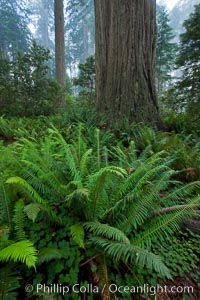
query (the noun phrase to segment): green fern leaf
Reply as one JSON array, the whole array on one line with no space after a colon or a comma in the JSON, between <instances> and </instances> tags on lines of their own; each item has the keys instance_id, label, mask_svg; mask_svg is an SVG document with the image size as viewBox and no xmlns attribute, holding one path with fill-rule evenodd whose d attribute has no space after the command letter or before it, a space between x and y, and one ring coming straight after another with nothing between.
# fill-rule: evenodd
<instances>
[{"instance_id":1,"label":"green fern leaf","mask_svg":"<svg viewBox=\"0 0 200 300\"><path fill-rule=\"evenodd\" d=\"M186 206L181 207L174 212L170 213L166 215L159 216L155 218L148 222L148 227L145 231L145 226L144 228L144 232L138 235L136 239L135 239L133 243L140 246L141 245L150 245L152 239L156 238L160 240L161 242L165 239L163 238L173 234L174 232L179 230L180 226L181 223L186 219L193 215L193 205L195 204L199 204L199 197L195 197L197 198L192 199L188 205Z\"/></svg>"},{"instance_id":2,"label":"green fern leaf","mask_svg":"<svg viewBox=\"0 0 200 300\"><path fill-rule=\"evenodd\" d=\"M7 222L10 228L12 226L11 222L12 223L11 219L12 219L11 215L11 211L10 206L11 202L9 190L8 191L2 179L0 177L0 219L1 223L2 221Z\"/></svg>"},{"instance_id":3,"label":"green fern leaf","mask_svg":"<svg viewBox=\"0 0 200 300\"><path fill-rule=\"evenodd\" d=\"M108 182L107 177L112 178L112 176L116 177L120 177L122 178L126 175L126 171L123 169L119 167L113 166L107 166L109 167L102 168L98 171L92 174L88 177L88 181L87 185L88 189L90 192L90 197L92 200L92 207L90 208L93 215L94 217L96 213L97 206L101 206L101 201L99 204L98 202L99 198L102 193L104 193L104 198L105 196L105 192L106 186Z\"/></svg>"},{"instance_id":4,"label":"green fern leaf","mask_svg":"<svg viewBox=\"0 0 200 300\"><path fill-rule=\"evenodd\" d=\"M126 263L132 264L136 264L143 268L143 267L147 266L146 267L152 270L153 269L160 274L168 278L172 278L168 269L163 263L160 257L142 248L131 245L129 245L111 240L103 239L105 238L95 237L90 237L88 241L99 249L100 248L105 251L104 252L104 253L112 257L112 259L116 260L117 261L122 260Z\"/></svg>"},{"instance_id":5,"label":"green fern leaf","mask_svg":"<svg viewBox=\"0 0 200 300\"><path fill-rule=\"evenodd\" d=\"M18 184L20 185L27 190L34 199L41 204L44 208L52 217L55 221L60 222L59 218L57 216L53 210L51 208L46 200L41 197L38 193L27 181L20 177L16 176L17 177L10 177L6 182L6 183L11 184Z\"/></svg>"},{"instance_id":6,"label":"green fern leaf","mask_svg":"<svg viewBox=\"0 0 200 300\"><path fill-rule=\"evenodd\" d=\"M80 169L81 175L83 178L86 174L87 172L87 166L89 158L92 152L92 149L90 149L86 151L81 158L80 165Z\"/></svg>"},{"instance_id":7,"label":"green fern leaf","mask_svg":"<svg viewBox=\"0 0 200 300\"><path fill-rule=\"evenodd\" d=\"M74 155L72 154L77 152L75 151L71 151L70 145L67 144L67 143L62 136L58 130L53 126L52 125L53 129L49 129L49 131L52 135L56 136L58 143L62 146L65 157L67 164L70 169L72 175L75 181L80 181L81 177L80 175L80 171L78 170L76 161ZM72 145L71 146L72 148Z\"/></svg>"},{"instance_id":8,"label":"green fern leaf","mask_svg":"<svg viewBox=\"0 0 200 300\"><path fill-rule=\"evenodd\" d=\"M63 255L62 254L61 250L54 248L43 248L39 250L38 256L37 265L40 265L45 262L49 262L50 260L57 259L61 259Z\"/></svg>"},{"instance_id":9,"label":"green fern leaf","mask_svg":"<svg viewBox=\"0 0 200 300\"><path fill-rule=\"evenodd\" d=\"M118 241L118 242L122 242L128 245L130 245L130 241L122 231L115 227L110 226L107 224L102 224L98 222L87 222L83 224L83 227L88 231L94 234L95 235L108 237L106 238L111 239Z\"/></svg>"},{"instance_id":10,"label":"green fern leaf","mask_svg":"<svg viewBox=\"0 0 200 300\"><path fill-rule=\"evenodd\" d=\"M80 247L84 249L85 248L84 241L84 230L82 225L80 224L76 224L70 227L71 231L71 234L73 239L79 246Z\"/></svg>"},{"instance_id":11,"label":"green fern leaf","mask_svg":"<svg viewBox=\"0 0 200 300\"><path fill-rule=\"evenodd\" d=\"M21 262L26 264L28 268L32 267L36 268L35 267L37 259L37 251L34 247L33 243L31 241L27 240L23 240L15 243L5 248L0 251L0 261L5 262L9 262L7 261L12 260L15 262Z\"/></svg>"},{"instance_id":12,"label":"green fern leaf","mask_svg":"<svg viewBox=\"0 0 200 300\"><path fill-rule=\"evenodd\" d=\"M16 289L20 287L20 285L19 280L21 279L19 275L16 271L13 271L13 266L5 266L7 267L0 268L0 299L3 300L13 300L17 299L17 294Z\"/></svg>"},{"instance_id":13,"label":"green fern leaf","mask_svg":"<svg viewBox=\"0 0 200 300\"><path fill-rule=\"evenodd\" d=\"M24 207L24 211L28 217L28 218L34 222L35 222L36 219L38 214L42 209L42 208L41 204L37 203L31 203L29 204Z\"/></svg>"},{"instance_id":14,"label":"green fern leaf","mask_svg":"<svg viewBox=\"0 0 200 300\"><path fill-rule=\"evenodd\" d=\"M24 223L25 219L24 212L24 201L21 199L17 201L14 208L14 213L13 220L15 224L16 236L18 240L24 240L25 238Z\"/></svg>"}]
</instances>

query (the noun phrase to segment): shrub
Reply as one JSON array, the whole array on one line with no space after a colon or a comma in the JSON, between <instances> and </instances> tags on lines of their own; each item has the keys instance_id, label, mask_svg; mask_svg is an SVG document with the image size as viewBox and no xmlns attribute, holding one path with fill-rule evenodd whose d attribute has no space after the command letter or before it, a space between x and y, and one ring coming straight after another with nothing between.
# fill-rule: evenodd
<instances>
[{"instance_id":1,"label":"shrub","mask_svg":"<svg viewBox=\"0 0 200 300\"><path fill-rule=\"evenodd\" d=\"M12 62L8 62L4 60L0 61L1 66L2 66L0 74L0 102L1 112L6 114L20 116L50 115L54 110L55 102L61 92L60 86L52 79L48 78L48 71L47 62L50 58L49 51L33 42L27 53L18 53L16 60Z\"/></svg>"}]
</instances>

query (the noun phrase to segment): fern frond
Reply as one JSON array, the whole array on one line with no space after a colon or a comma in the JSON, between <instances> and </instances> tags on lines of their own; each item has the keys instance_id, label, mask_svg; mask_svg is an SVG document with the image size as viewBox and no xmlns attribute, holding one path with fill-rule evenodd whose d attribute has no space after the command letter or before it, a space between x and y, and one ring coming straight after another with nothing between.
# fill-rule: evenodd
<instances>
[{"instance_id":1,"label":"fern frond","mask_svg":"<svg viewBox=\"0 0 200 300\"><path fill-rule=\"evenodd\" d=\"M48 186L51 194L52 190L54 194L57 194L62 197L64 192L60 181L45 161L43 161L40 153L40 157L39 162L36 158L34 162L27 160L22 160L22 161L25 165L29 167L29 169L25 169L25 172L24 177L34 188L43 193L45 193L47 189Z\"/></svg>"},{"instance_id":2,"label":"fern frond","mask_svg":"<svg viewBox=\"0 0 200 300\"><path fill-rule=\"evenodd\" d=\"M38 254L37 265L40 265L45 262L48 262L54 259L61 259L63 256L61 250L54 248L44 248L40 249Z\"/></svg>"},{"instance_id":3,"label":"fern frond","mask_svg":"<svg viewBox=\"0 0 200 300\"><path fill-rule=\"evenodd\" d=\"M20 287L20 285L19 280L21 279L19 275L16 271L13 271L13 266L5 266L7 267L0 268L0 299L3 300L8 300L17 299L17 293L15 290Z\"/></svg>"},{"instance_id":4,"label":"fern frond","mask_svg":"<svg viewBox=\"0 0 200 300\"><path fill-rule=\"evenodd\" d=\"M11 209L10 205L11 203L10 194L5 185L5 184L1 178L0 179L0 218L1 222L4 222L8 224L11 229L11 222L12 224L11 220L12 219L11 214Z\"/></svg>"},{"instance_id":5,"label":"fern frond","mask_svg":"<svg viewBox=\"0 0 200 300\"><path fill-rule=\"evenodd\" d=\"M108 224L104 224L97 222L85 222L83 225L84 228L91 233L98 236L103 236L109 239L112 239L116 241L124 243L128 245L130 245L130 241L129 240L123 232L119 229L115 227L109 226Z\"/></svg>"},{"instance_id":6,"label":"fern frond","mask_svg":"<svg viewBox=\"0 0 200 300\"><path fill-rule=\"evenodd\" d=\"M29 219L33 221L34 223L36 219L38 214L42 209L42 208L41 204L37 203L31 203L29 204L24 207L24 211Z\"/></svg>"},{"instance_id":7,"label":"fern frond","mask_svg":"<svg viewBox=\"0 0 200 300\"><path fill-rule=\"evenodd\" d=\"M84 241L84 230L82 225L80 224L76 224L70 227L72 237L76 244L80 245L78 246L84 249L85 248Z\"/></svg>"},{"instance_id":8,"label":"fern frond","mask_svg":"<svg viewBox=\"0 0 200 300\"><path fill-rule=\"evenodd\" d=\"M11 228L4 224L1 224L0 229L0 249L5 247L3 246L4 242L6 244L8 243L9 245L9 233Z\"/></svg>"},{"instance_id":9,"label":"fern frond","mask_svg":"<svg viewBox=\"0 0 200 300\"><path fill-rule=\"evenodd\" d=\"M119 161L119 166L122 167L127 167L132 168L134 163L139 160L138 159L136 154L137 152L137 148L136 150L135 144L132 140L131 142L127 153L127 149L125 149L121 146L118 146L114 147L114 151L110 151L110 154Z\"/></svg>"},{"instance_id":10,"label":"fern frond","mask_svg":"<svg viewBox=\"0 0 200 300\"><path fill-rule=\"evenodd\" d=\"M193 215L193 210L194 204L199 203L200 198L198 197L190 201L190 205L185 206L181 206L174 212L170 213L166 215L159 216L148 222L148 227L146 230L144 227L144 232L138 235L136 239L134 239L134 244L141 246L142 245L150 245L152 240L156 238L163 242L164 238L169 236L173 234L175 232L179 230L180 226L181 223L186 219Z\"/></svg>"},{"instance_id":11,"label":"fern frond","mask_svg":"<svg viewBox=\"0 0 200 300\"><path fill-rule=\"evenodd\" d=\"M24 210L24 201L21 199L17 201L14 208L14 213L13 220L15 224L15 226L16 236L17 240L24 240L25 238L24 223L25 219Z\"/></svg>"},{"instance_id":12,"label":"fern frond","mask_svg":"<svg viewBox=\"0 0 200 300\"><path fill-rule=\"evenodd\" d=\"M82 198L87 198L89 196L89 192L88 189L84 188L79 188L77 189L71 193L66 196L66 201L71 202L71 201L74 197L79 196Z\"/></svg>"},{"instance_id":13,"label":"fern frond","mask_svg":"<svg viewBox=\"0 0 200 300\"><path fill-rule=\"evenodd\" d=\"M62 186L62 176L61 172L58 172L57 163L57 152L58 142L54 140L50 135L43 140L39 141L39 143L34 141L24 141L25 146L22 150L22 157L21 161L23 164L23 178L27 180L38 192L45 193L54 193L57 198L63 198L63 194L64 192Z\"/></svg>"},{"instance_id":14,"label":"fern frond","mask_svg":"<svg viewBox=\"0 0 200 300\"><path fill-rule=\"evenodd\" d=\"M12 244L9 246L5 248L0 251L0 261L5 262L7 262L11 260L15 262L21 262L26 264L28 268L32 267L36 268L35 267L37 259L37 251L34 247L33 243L31 241L27 240L23 240Z\"/></svg>"},{"instance_id":15,"label":"fern frond","mask_svg":"<svg viewBox=\"0 0 200 300\"><path fill-rule=\"evenodd\" d=\"M55 221L60 222L60 221L56 214L55 213L49 205L47 201L41 197L38 193L27 181L20 177L16 176L17 177L11 177L8 179L7 179L6 183L11 184L17 184L21 186L38 202L44 207L45 211L49 213Z\"/></svg>"},{"instance_id":16,"label":"fern frond","mask_svg":"<svg viewBox=\"0 0 200 300\"><path fill-rule=\"evenodd\" d=\"M53 129L49 129L49 132L53 135L57 137L57 141L59 142L63 149L64 155L65 153L65 158L68 166L70 170L74 180L79 181L81 181L80 171L78 170L76 161L72 151L71 150L70 145L67 144L67 143L62 136L58 130L53 126L52 125ZM74 153L76 153L75 151Z\"/></svg>"},{"instance_id":17,"label":"fern frond","mask_svg":"<svg viewBox=\"0 0 200 300\"><path fill-rule=\"evenodd\" d=\"M100 131L97 127L95 131L95 132L97 144L97 164L99 170L101 166L100 149Z\"/></svg>"},{"instance_id":18,"label":"fern frond","mask_svg":"<svg viewBox=\"0 0 200 300\"><path fill-rule=\"evenodd\" d=\"M163 263L160 257L140 247L129 244L122 243L115 241L99 237L90 237L89 242L95 246L104 250L104 253L110 256L116 261L122 260L126 263L135 264L139 265L142 268L146 267L152 270L153 269L160 274L168 278L172 278L168 269Z\"/></svg>"},{"instance_id":19,"label":"fern frond","mask_svg":"<svg viewBox=\"0 0 200 300\"><path fill-rule=\"evenodd\" d=\"M138 191L134 189L129 193L117 202L110 211L114 216L115 214L116 223L119 228L129 228L131 224L135 229L139 226L143 224L156 209L160 207L160 193L170 184L169 178L174 174L174 170L164 170L164 172L160 174L160 178L157 180L150 180L150 183L146 183L146 186L141 188L142 189Z\"/></svg>"},{"instance_id":20,"label":"fern frond","mask_svg":"<svg viewBox=\"0 0 200 300\"><path fill-rule=\"evenodd\" d=\"M166 204L168 207L170 202L173 206L174 205L181 202L180 201L181 199L185 201L188 197L189 198L199 190L200 186L200 181L195 181L197 182L193 182L186 184L188 185L183 185L180 187L176 187L173 191L169 193L164 197L163 197L162 202L165 206Z\"/></svg>"},{"instance_id":21,"label":"fern frond","mask_svg":"<svg viewBox=\"0 0 200 300\"><path fill-rule=\"evenodd\" d=\"M82 177L84 178L84 177L87 173L87 166L89 158L92 152L92 149L88 149L83 155L81 158L80 163L80 172Z\"/></svg>"},{"instance_id":22,"label":"fern frond","mask_svg":"<svg viewBox=\"0 0 200 300\"><path fill-rule=\"evenodd\" d=\"M119 167L113 166L107 166L109 167L102 168L98 171L92 174L88 177L88 185L87 187L90 191L90 197L92 200L92 204L91 211L93 215L94 216L95 216L97 205L101 206L102 203L98 203L98 201L100 197L100 195L104 194L104 198L106 197L105 192L106 194L106 186L108 185L109 179L108 181L109 177L111 180L112 176L119 177L123 178L125 176L126 172L125 170Z\"/></svg>"},{"instance_id":23,"label":"fern frond","mask_svg":"<svg viewBox=\"0 0 200 300\"><path fill-rule=\"evenodd\" d=\"M166 161L167 160L162 157L164 152L162 151L158 153L157 153L150 158L138 167L133 173L128 176L124 182L118 189L118 191L115 198L119 199L125 195L130 189L134 187L138 189L151 178L161 172L168 168L165 165Z\"/></svg>"}]
</instances>

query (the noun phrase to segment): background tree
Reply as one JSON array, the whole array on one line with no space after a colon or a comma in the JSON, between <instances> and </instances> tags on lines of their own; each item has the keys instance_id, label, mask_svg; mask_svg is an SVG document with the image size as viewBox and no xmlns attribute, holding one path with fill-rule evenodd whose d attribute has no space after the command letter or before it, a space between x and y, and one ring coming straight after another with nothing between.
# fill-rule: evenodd
<instances>
[{"instance_id":1,"label":"background tree","mask_svg":"<svg viewBox=\"0 0 200 300\"><path fill-rule=\"evenodd\" d=\"M80 63L84 63L86 59L90 56L94 54L94 35L95 37L94 30L94 5L93 0L67 0L67 7L66 11L67 15L66 28L65 26L67 43L66 44L67 49L66 53L67 61L67 65L69 68L73 77L77 70L72 67L76 67Z\"/></svg>"},{"instance_id":2,"label":"background tree","mask_svg":"<svg viewBox=\"0 0 200 300\"><path fill-rule=\"evenodd\" d=\"M74 78L73 82L74 86L78 86L79 88L79 97L90 102L91 103L93 103L94 99L95 91L95 85L96 81L95 70L95 61L94 56L91 56L87 58L85 64L79 64L79 73L77 78Z\"/></svg>"},{"instance_id":3,"label":"background tree","mask_svg":"<svg viewBox=\"0 0 200 300\"><path fill-rule=\"evenodd\" d=\"M54 43L55 45L54 36L54 1L52 0L32 0L29 5L30 10L32 11L32 15L31 22L34 25L35 29L34 37L37 41L37 42L41 44L45 47L54 51Z\"/></svg>"},{"instance_id":4,"label":"background tree","mask_svg":"<svg viewBox=\"0 0 200 300\"><path fill-rule=\"evenodd\" d=\"M199 0L189 0L191 1L185 0L179 0L173 8L169 13L170 21L170 25L173 29L174 32L176 36L176 41L180 40L179 39L180 34L184 32L183 21L189 18L190 13L192 13L194 5L195 5L199 4Z\"/></svg>"},{"instance_id":5,"label":"background tree","mask_svg":"<svg viewBox=\"0 0 200 300\"><path fill-rule=\"evenodd\" d=\"M132 120L139 122L142 121L159 123L159 115L155 89L154 78L155 55L156 43L156 1L143 0L139 2L135 0L112 1L104 0L95 0L95 10L96 50L96 106L99 111L108 115L111 120L117 120L121 117L125 116Z\"/></svg>"},{"instance_id":6,"label":"background tree","mask_svg":"<svg viewBox=\"0 0 200 300\"><path fill-rule=\"evenodd\" d=\"M30 32L28 28L29 14L27 10L25 5L25 1L21 0L22 1L10 0L0 0L0 21L1 19L0 26L0 55L5 59L9 59L11 56L13 60L16 56L16 50L20 50L24 51L27 50L29 38L30 38Z\"/></svg>"},{"instance_id":7,"label":"background tree","mask_svg":"<svg viewBox=\"0 0 200 300\"><path fill-rule=\"evenodd\" d=\"M65 49L64 28L64 9L63 0L54 0L54 4L55 24L55 53L56 73L56 79L60 85L64 88L65 86L66 81L65 68ZM59 98L57 105L59 107L63 107L65 103L65 97L63 96Z\"/></svg>"},{"instance_id":8,"label":"background tree","mask_svg":"<svg viewBox=\"0 0 200 300\"><path fill-rule=\"evenodd\" d=\"M156 84L157 94L160 95L168 86L172 78L172 71L175 67L176 44L171 42L175 36L172 29L169 24L170 21L169 18L167 11L164 6L157 6L157 38L156 61Z\"/></svg>"},{"instance_id":9,"label":"background tree","mask_svg":"<svg viewBox=\"0 0 200 300\"><path fill-rule=\"evenodd\" d=\"M29 4L29 9L30 9L32 13L31 20L31 24L34 29L33 31L34 38L37 42L39 44L50 50L52 57L52 59L48 61L48 65L49 67L48 71L51 78L55 77L55 42L54 21L54 1L52 0L32 0Z\"/></svg>"},{"instance_id":10,"label":"background tree","mask_svg":"<svg viewBox=\"0 0 200 300\"><path fill-rule=\"evenodd\" d=\"M51 57L47 49L33 41L33 43L25 53L17 53L16 59L10 62L6 60L0 59L0 112L8 115L19 116L27 116L48 115L54 112L55 104L56 99L60 97L60 86L52 79L48 78L48 62Z\"/></svg>"},{"instance_id":11,"label":"background tree","mask_svg":"<svg viewBox=\"0 0 200 300\"><path fill-rule=\"evenodd\" d=\"M180 96L183 102L187 109L191 110L191 107L194 113L199 112L200 106L200 21L199 23L200 17L200 4L195 6L195 11L190 16L184 23L185 31L180 37L180 51L179 56L177 61L177 65L181 68L182 72L181 79L178 84L179 90L181 95Z\"/></svg>"}]
</instances>

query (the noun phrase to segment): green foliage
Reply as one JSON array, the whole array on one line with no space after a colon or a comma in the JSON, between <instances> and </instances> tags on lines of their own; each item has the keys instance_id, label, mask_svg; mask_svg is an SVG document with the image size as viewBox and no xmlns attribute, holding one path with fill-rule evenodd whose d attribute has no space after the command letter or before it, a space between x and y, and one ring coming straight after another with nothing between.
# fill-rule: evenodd
<instances>
[{"instance_id":1,"label":"green foliage","mask_svg":"<svg viewBox=\"0 0 200 300\"><path fill-rule=\"evenodd\" d=\"M62 256L62 252L58 249L54 248L43 248L45 249L40 249L39 254L38 252L38 257L37 264L39 265L45 262L48 262L54 259L61 259L63 255Z\"/></svg>"},{"instance_id":2,"label":"green foliage","mask_svg":"<svg viewBox=\"0 0 200 300\"><path fill-rule=\"evenodd\" d=\"M84 231L83 227L79 224L74 224L76 225L71 226L71 232L73 240L79 245L79 247L83 248L83 249L85 248L84 241Z\"/></svg>"},{"instance_id":3,"label":"green foliage","mask_svg":"<svg viewBox=\"0 0 200 300\"><path fill-rule=\"evenodd\" d=\"M191 134L194 141L194 142L198 142L198 138L200 131L200 125L198 121L198 117L194 115L192 115L188 113L176 114L176 113L171 111L171 112L166 113L163 117L163 120L164 124L168 130L168 131L178 133L182 135L183 136L189 135Z\"/></svg>"},{"instance_id":4,"label":"green foliage","mask_svg":"<svg viewBox=\"0 0 200 300\"><path fill-rule=\"evenodd\" d=\"M15 203L14 212L13 220L15 224L16 236L17 240L23 240L25 239L24 224L25 219L24 212L24 201L21 199Z\"/></svg>"},{"instance_id":5,"label":"green foliage","mask_svg":"<svg viewBox=\"0 0 200 300\"><path fill-rule=\"evenodd\" d=\"M60 87L58 85L54 80L47 78L47 74L48 68L46 63L50 58L49 51L38 45L33 41L32 45L26 53L18 53L15 61L9 63L3 60L0 61L1 64L3 64L3 68L0 73L0 100L1 112L12 115L30 116L41 115L48 115L54 111L55 102L61 91Z\"/></svg>"},{"instance_id":6,"label":"green foliage","mask_svg":"<svg viewBox=\"0 0 200 300\"><path fill-rule=\"evenodd\" d=\"M45 211L52 216L52 218L59 222L59 221L56 215L49 205L48 206L48 202L40 196L36 190L25 180L22 178L15 176L17 177L11 177L7 179L6 183L11 184L17 184L21 186L28 192L31 197L35 199L38 203L42 204L43 210Z\"/></svg>"},{"instance_id":7,"label":"green foliage","mask_svg":"<svg viewBox=\"0 0 200 300\"><path fill-rule=\"evenodd\" d=\"M99 286L111 282L122 285L138 285L137 276L142 283L149 282L155 284L161 281L165 281L167 277L180 275L180 264L175 259L173 244L170 240L177 239L177 246L182 242L180 237L182 222L193 217L200 204L198 194L200 183L193 180L188 184L177 180L181 174L174 169L182 170L181 162L189 159L189 154L196 153L193 158L198 164L198 140L194 140L194 134L184 139L181 134L157 132L150 128L139 125L125 124L124 128L107 131L84 123L71 123L70 116L60 120L58 116L50 118L38 118L35 131L31 128L32 120L24 119L20 123L26 130L19 130L15 119L11 121L11 127L3 120L2 124L13 132L16 139L11 145L0 145L1 157L0 169L2 174L1 194L0 204L3 210L9 212L2 215L0 234L2 251L6 252L4 259L13 258L17 263L16 269L23 277L22 284L29 280L34 286L38 283L58 283L71 286L75 283L95 282L94 278L101 276ZM25 237L29 238L37 251L37 273L18 262L26 262L25 258L26 254L18 249L11 255L8 249L19 243L26 243ZM196 267L198 240L185 262L189 271L189 263ZM170 244L168 256L174 257L173 268L167 261L163 248ZM50 122L60 126L58 130L53 124L49 129ZM32 296L44 296L33 291ZM189 246L184 242L181 250ZM59 300L59 295L50 295ZM184 154L188 146L188 155Z\"/></svg>"},{"instance_id":8,"label":"green foliage","mask_svg":"<svg viewBox=\"0 0 200 300\"><path fill-rule=\"evenodd\" d=\"M36 218L37 218L38 214L42 209L42 208L41 204L37 203L31 203L29 204L24 207L24 211L28 218L34 222L35 222Z\"/></svg>"},{"instance_id":9,"label":"green foliage","mask_svg":"<svg viewBox=\"0 0 200 300\"><path fill-rule=\"evenodd\" d=\"M0 269L0 299L5 300L10 300L17 299L17 293L15 290L20 287L19 278L20 280L20 278L17 272L12 270L14 269L12 265L8 266L7 266Z\"/></svg>"},{"instance_id":10,"label":"green foliage","mask_svg":"<svg viewBox=\"0 0 200 300\"><path fill-rule=\"evenodd\" d=\"M87 101L92 102L94 101L95 91L95 80L96 82L95 75L95 61L94 56L91 56L87 58L84 64L79 64L79 76L76 78L74 78L73 83L76 86L80 86L81 88L81 90L79 92L79 97L84 100L89 100Z\"/></svg>"},{"instance_id":11,"label":"green foliage","mask_svg":"<svg viewBox=\"0 0 200 300\"><path fill-rule=\"evenodd\" d=\"M23 51L27 49L29 38L30 40L30 33L28 27L29 13L23 0L19 1L13 0L0 0L0 20L1 18L0 30L1 34L0 39L0 57L6 59L11 58L15 58L16 50L20 50Z\"/></svg>"},{"instance_id":12,"label":"green foliage","mask_svg":"<svg viewBox=\"0 0 200 300\"><path fill-rule=\"evenodd\" d=\"M157 6L157 39L156 62L156 86L158 95L160 96L167 87L172 79L172 77L171 73L175 66L175 56L177 47L175 43L171 42L175 36L172 31L172 29L169 24L169 18L168 14L166 10L163 6Z\"/></svg>"},{"instance_id":13,"label":"green foliage","mask_svg":"<svg viewBox=\"0 0 200 300\"><path fill-rule=\"evenodd\" d=\"M171 239L166 239L164 244L156 243L153 246L154 251L162 257L166 263L166 264L171 271L172 275L175 276L185 277L185 275L190 273L193 269L197 268L199 261L200 250L199 245L199 235L194 233L187 229L186 231L180 232L175 236L170 238ZM177 257L179 257L179 260L177 264Z\"/></svg>"},{"instance_id":14,"label":"green foliage","mask_svg":"<svg viewBox=\"0 0 200 300\"><path fill-rule=\"evenodd\" d=\"M116 132L117 138L121 140L126 150L117 148L118 154L126 165L132 170L132 162L130 159L130 155L137 160L138 153L144 152L146 156L150 156L154 153L164 150L169 154L171 154L172 160L172 167L176 170L182 171L175 176L185 181L189 181L198 179L200 175L199 162L199 127L198 123L191 123L190 115L176 115L173 113L165 115L164 124L169 131L170 132L156 131L152 128L148 127L143 124L136 124L126 125L124 129L119 132L117 128ZM129 145L130 153L127 151L127 145ZM191 170L194 170L193 174L189 175Z\"/></svg>"},{"instance_id":15,"label":"green foliage","mask_svg":"<svg viewBox=\"0 0 200 300\"><path fill-rule=\"evenodd\" d=\"M9 262L7 261L12 260L15 262L21 262L26 264L29 268L31 267L35 267L37 259L37 252L35 248L34 247L32 242L28 240L24 240L12 244L7 247L2 249L0 252L0 261L3 262Z\"/></svg>"},{"instance_id":16,"label":"green foliage","mask_svg":"<svg viewBox=\"0 0 200 300\"><path fill-rule=\"evenodd\" d=\"M194 6L194 5L199 4L199 0L191 0L189 3L187 0L183 0L180 2L176 2L176 3L171 11L170 9L170 18L171 22L170 22L176 35L176 39L178 40L179 39L179 35L184 32L183 24L184 20L188 19L190 13L192 13Z\"/></svg>"},{"instance_id":17,"label":"green foliage","mask_svg":"<svg viewBox=\"0 0 200 300\"><path fill-rule=\"evenodd\" d=\"M185 20L183 24L185 28L185 32L180 36L180 51L179 56L177 60L177 66L181 67L182 73L181 80L179 80L178 85L180 95L179 97L179 101L183 101L185 108L193 114L198 115L200 99L199 100L200 88L200 73L199 69L200 57L199 50L200 46L199 42L200 36L200 27L199 23L200 13L200 5L196 5L194 11L187 20Z\"/></svg>"},{"instance_id":18,"label":"green foliage","mask_svg":"<svg viewBox=\"0 0 200 300\"><path fill-rule=\"evenodd\" d=\"M66 59L69 69L73 69L73 65L80 63L84 63L87 57L94 54L94 41L95 37L94 22L94 5L93 1L89 0L67 0L67 7L66 11L67 17L65 29L67 38Z\"/></svg>"}]
</instances>

